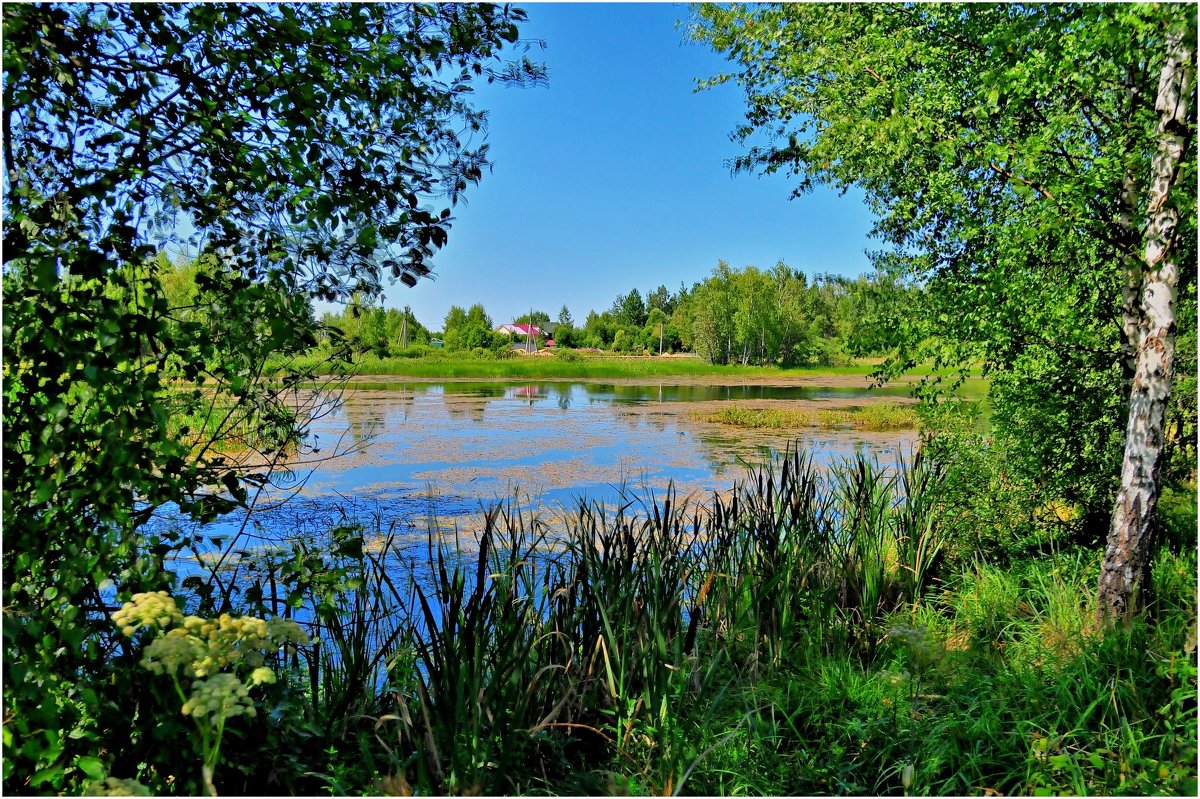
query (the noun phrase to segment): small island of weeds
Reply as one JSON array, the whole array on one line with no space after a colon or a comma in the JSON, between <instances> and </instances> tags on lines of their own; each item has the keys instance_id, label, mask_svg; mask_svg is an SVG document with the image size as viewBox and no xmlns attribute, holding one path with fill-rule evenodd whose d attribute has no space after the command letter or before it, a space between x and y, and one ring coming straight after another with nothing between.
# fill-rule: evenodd
<instances>
[{"instance_id":1,"label":"small island of weeds","mask_svg":"<svg viewBox=\"0 0 1200 799\"><path fill-rule=\"evenodd\" d=\"M863 406L853 406L837 409L813 409L761 408L730 405L711 412L696 412L693 417L700 421L753 429L796 429L808 427L818 427L824 429L849 428L867 431L886 431L915 429L919 426L920 418L915 406L908 404L886 403L876 403Z\"/></svg>"}]
</instances>

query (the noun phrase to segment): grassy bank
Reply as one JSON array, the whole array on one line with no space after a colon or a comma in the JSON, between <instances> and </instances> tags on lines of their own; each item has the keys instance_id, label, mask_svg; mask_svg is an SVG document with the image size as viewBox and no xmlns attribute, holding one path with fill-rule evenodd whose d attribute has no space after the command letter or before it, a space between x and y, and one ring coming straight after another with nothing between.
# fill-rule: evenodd
<instances>
[{"instance_id":1,"label":"grassy bank","mask_svg":"<svg viewBox=\"0 0 1200 799\"><path fill-rule=\"evenodd\" d=\"M578 378L584 379L682 377L744 377L750 379L766 379L809 374L852 375L868 376L878 365L873 362L864 362L849 366L782 369L776 366L713 365L695 356L648 357L583 354L565 351L553 356L480 357L467 353L437 353L414 357L378 357L370 354L357 357L351 368L341 371L349 374L428 378L479 378L512 379ZM323 362L319 355L293 362L304 368L319 368Z\"/></svg>"},{"instance_id":2,"label":"grassy bank","mask_svg":"<svg viewBox=\"0 0 1200 799\"><path fill-rule=\"evenodd\" d=\"M361 794L917 794L1194 793L1196 748L1195 527L1179 531L1189 545L1157 555L1152 604L1129 626L1105 632L1094 621L1099 550L1072 547L1000 567L980 560L947 560L959 532L942 506L942 472L924 459L888 471L861 457L824 472L795 454L756 473L708 507L681 505L669 496L637 513L581 503L555 541L540 518L502 506L488 513L481 536L468 547L431 540L421 554L391 535L369 549L353 543L363 530L343 527L325 547L310 541L279 557L255 590L225 598L258 613L285 610L310 620L311 644L295 647L275 665L286 676L263 691L259 715L230 722L242 745L228 748L215 779L223 793ZM137 775L157 789L189 787L188 742L156 739L125 760L152 764Z\"/></svg>"},{"instance_id":3,"label":"grassy bank","mask_svg":"<svg viewBox=\"0 0 1200 799\"><path fill-rule=\"evenodd\" d=\"M422 349L414 351L411 357L380 357L370 354L358 355L352 365L331 368L327 356L318 353L290 361L288 366L318 373L421 379L492 379L497 381L552 379L605 380L611 379L644 380L672 378L728 380L733 379L755 382L814 380L825 377L850 378L861 377L861 385L869 385L871 373L879 368L879 359L860 359L851 365L799 367L715 365L695 356L644 357L594 354L563 351L552 356L497 356L489 352L471 353ZM979 399L987 394L987 382L980 378L970 378L955 393L965 399ZM917 367L898 382L902 384L929 375L930 366Z\"/></svg>"}]
</instances>

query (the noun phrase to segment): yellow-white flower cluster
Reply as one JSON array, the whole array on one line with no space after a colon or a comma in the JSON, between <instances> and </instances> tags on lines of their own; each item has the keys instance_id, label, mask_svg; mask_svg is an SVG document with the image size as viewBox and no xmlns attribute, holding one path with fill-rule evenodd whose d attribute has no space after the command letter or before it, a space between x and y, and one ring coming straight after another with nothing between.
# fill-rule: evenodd
<instances>
[{"instance_id":1,"label":"yellow-white flower cluster","mask_svg":"<svg viewBox=\"0 0 1200 799\"><path fill-rule=\"evenodd\" d=\"M264 667L258 667L252 672L249 678L251 684L256 686L262 684L272 684L276 682L276 677L274 673L270 668Z\"/></svg>"},{"instance_id":2,"label":"yellow-white flower cluster","mask_svg":"<svg viewBox=\"0 0 1200 799\"><path fill-rule=\"evenodd\" d=\"M109 777L101 782L94 782L85 786L85 794L95 796L152 796L151 790L133 779L121 779Z\"/></svg>"},{"instance_id":3,"label":"yellow-white flower cluster","mask_svg":"<svg viewBox=\"0 0 1200 799\"><path fill-rule=\"evenodd\" d=\"M272 617L266 621L267 629L267 636L279 646L289 643L291 644L304 645L309 643L309 638L301 626L296 622L278 617Z\"/></svg>"},{"instance_id":4,"label":"yellow-white flower cluster","mask_svg":"<svg viewBox=\"0 0 1200 799\"><path fill-rule=\"evenodd\" d=\"M910 676L907 671L895 672L886 670L880 672L879 676L886 680L890 686L898 686L904 683Z\"/></svg>"},{"instance_id":5,"label":"yellow-white flower cluster","mask_svg":"<svg viewBox=\"0 0 1200 799\"><path fill-rule=\"evenodd\" d=\"M181 672L188 676L194 676L194 663L206 657L207 650L204 642L192 636L183 628L176 628L155 639L146 647L141 663L143 667L155 674L175 674Z\"/></svg>"},{"instance_id":6,"label":"yellow-white flower cluster","mask_svg":"<svg viewBox=\"0 0 1200 799\"><path fill-rule=\"evenodd\" d=\"M253 717L256 713L253 702L249 696L249 687L234 675L229 673L220 673L203 680L198 680L193 684L190 696L181 709L183 713L197 719L206 715L214 728L225 719L244 714Z\"/></svg>"},{"instance_id":7,"label":"yellow-white flower cluster","mask_svg":"<svg viewBox=\"0 0 1200 799\"><path fill-rule=\"evenodd\" d=\"M122 607L112 615L112 619L127 637L132 636L139 628L156 626L164 629L183 620L183 614L178 608L173 598L165 591L134 594L130 602L124 603Z\"/></svg>"},{"instance_id":8,"label":"yellow-white flower cluster","mask_svg":"<svg viewBox=\"0 0 1200 799\"><path fill-rule=\"evenodd\" d=\"M926 625L895 625L889 631L889 636L904 643L910 656L910 663L919 669L936 664L945 654L945 649L930 633Z\"/></svg>"},{"instance_id":9,"label":"yellow-white flower cluster","mask_svg":"<svg viewBox=\"0 0 1200 799\"><path fill-rule=\"evenodd\" d=\"M266 653L287 644L308 644L307 635L296 622L278 618L265 620L254 617L234 617L226 613L215 619L205 619L195 615L184 616L167 592L137 594L112 616L127 637L142 627L172 628L148 645L141 665L156 674L181 672L187 677L205 677L226 668L245 664L254 669L261 667Z\"/></svg>"},{"instance_id":10,"label":"yellow-white flower cluster","mask_svg":"<svg viewBox=\"0 0 1200 799\"><path fill-rule=\"evenodd\" d=\"M266 653L288 644L307 644L309 638L296 622L278 618L235 617L225 613L215 619L184 615L167 592L139 593L112 616L127 637L143 627L156 627L165 631L147 645L140 665L153 673L194 678L190 695L183 707L183 713L197 719L205 717L215 726L227 717L256 714L248 693L250 687L276 682L276 674L264 664ZM247 682L243 683L234 672L243 665L251 669Z\"/></svg>"},{"instance_id":11,"label":"yellow-white flower cluster","mask_svg":"<svg viewBox=\"0 0 1200 799\"><path fill-rule=\"evenodd\" d=\"M214 620L207 620L192 615L184 619L183 633L202 643L203 653L193 661L190 667L190 674L199 677L217 673L222 669L244 663L254 669L263 664L265 651L276 649L288 640L274 640L266 621L252 617L233 617L226 613Z\"/></svg>"}]
</instances>

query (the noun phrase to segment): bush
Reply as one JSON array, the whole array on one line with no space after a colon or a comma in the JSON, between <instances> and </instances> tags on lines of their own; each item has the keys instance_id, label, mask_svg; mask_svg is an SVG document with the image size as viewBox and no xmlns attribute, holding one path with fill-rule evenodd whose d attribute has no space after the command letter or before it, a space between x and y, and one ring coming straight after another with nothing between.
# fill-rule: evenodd
<instances>
[{"instance_id":1,"label":"bush","mask_svg":"<svg viewBox=\"0 0 1200 799\"><path fill-rule=\"evenodd\" d=\"M1176 554L1186 551L1196 549L1198 524L1197 511L1197 487L1194 479L1192 482L1164 487L1160 496L1157 511L1157 528L1160 544Z\"/></svg>"},{"instance_id":2,"label":"bush","mask_svg":"<svg viewBox=\"0 0 1200 799\"><path fill-rule=\"evenodd\" d=\"M1037 511L1058 506L1062 499L1024 481L1012 472L991 436L977 430L978 407L971 403L943 402L934 405L921 404L920 411L923 418L922 444L929 456L946 467L943 515L947 530L948 557L966 566L978 558L989 562L1006 563L1031 555L1039 555L1079 537L1082 522L1075 517Z\"/></svg>"},{"instance_id":3,"label":"bush","mask_svg":"<svg viewBox=\"0 0 1200 799\"><path fill-rule=\"evenodd\" d=\"M427 344L411 344L406 348L395 346L390 349L388 357L408 359L415 359L436 358L442 356L442 350L431 346Z\"/></svg>"}]
</instances>

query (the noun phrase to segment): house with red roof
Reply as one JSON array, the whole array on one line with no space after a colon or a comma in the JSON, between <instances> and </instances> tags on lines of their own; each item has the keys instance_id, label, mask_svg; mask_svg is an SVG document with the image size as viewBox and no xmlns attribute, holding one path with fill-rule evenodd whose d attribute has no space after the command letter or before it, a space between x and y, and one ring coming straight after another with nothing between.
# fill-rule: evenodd
<instances>
[{"instance_id":1,"label":"house with red roof","mask_svg":"<svg viewBox=\"0 0 1200 799\"><path fill-rule=\"evenodd\" d=\"M546 335L545 331L536 325L524 324L502 324L497 327L494 332L509 335L518 335L529 336L532 329L533 335L540 337Z\"/></svg>"}]
</instances>

